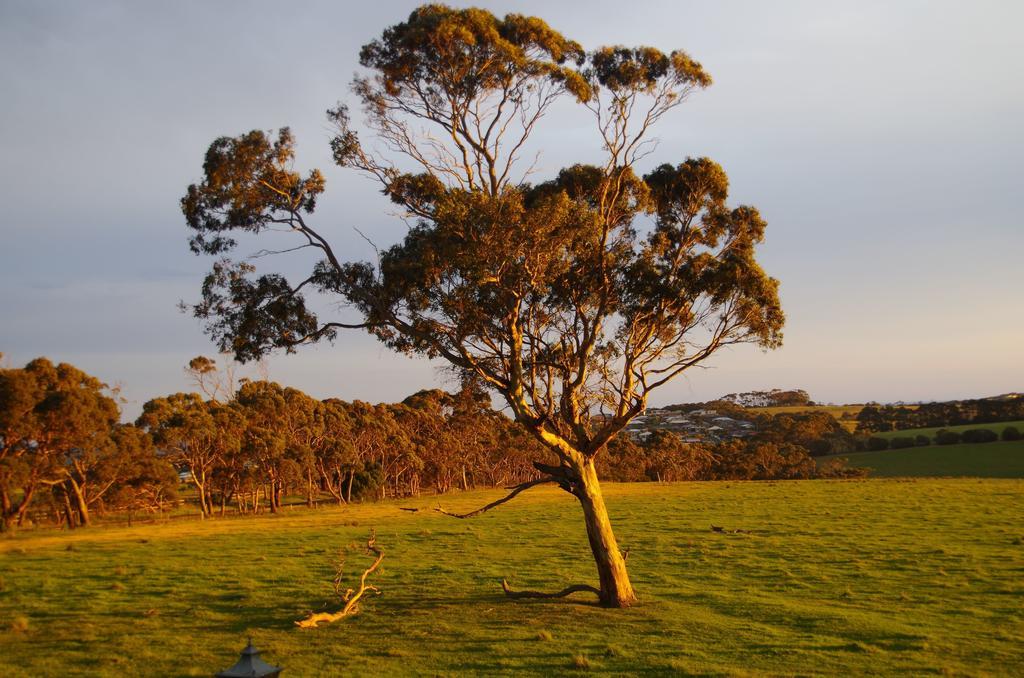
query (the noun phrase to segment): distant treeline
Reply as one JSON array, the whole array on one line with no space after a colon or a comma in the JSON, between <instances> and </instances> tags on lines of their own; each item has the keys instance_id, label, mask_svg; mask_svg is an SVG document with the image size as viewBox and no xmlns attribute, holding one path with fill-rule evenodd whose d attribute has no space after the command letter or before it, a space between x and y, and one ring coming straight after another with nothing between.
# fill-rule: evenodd
<instances>
[{"instance_id":1,"label":"distant treeline","mask_svg":"<svg viewBox=\"0 0 1024 678\"><path fill-rule=\"evenodd\" d=\"M515 484L538 476L533 462L556 463L547 450L514 421L491 408L489 394L469 381L457 393L425 389L394 405L319 399L270 381L244 381L240 387L205 389L207 396L182 392L148 401L135 424L120 424L118 403L105 385L77 368L40 358L19 369L0 369L0 505L4 527L47 519L74 527L90 524L94 512L160 512L179 505L181 479L194 487L188 497L203 515L279 510L287 496L312 506L324 501L338 503ZM671 432L659 431L640 444L622 436L611 443L607 455L599 455L605 476L617 481L804 478L862 473L835 465L819 470L810 455L855 449L850 436L830 415L819 413L752 417L743 408L724 402L716 405L729 414L754 420L759 431L756 437L714 445L687 444ZM198 359L190 365L199 385L214 371L212 360Z\"/></svg>"},{"instance_id":2,"label":"distant treeline","mask_svg":"<svg viewBox=\"0 0 1024 678\"><path fill-rule=\"evenodd\" d=\"M619 481L740 480L792 479L826 477L850 477L866 475L863 469L846 467L840 462L818 465L812 457L830 454L840 454L864 449L865 441L851 434L829 413L822 411L787 413L773 415L745 408L727 400L672 405L660 409L685 412L714 410L718 415L751 422L756 433L750 437L733 439L718 443L684 443L678 435L668 430L655 430L640 442L621 435L609 445L607 456L598 459L605 477Z\"/></svg>"},{"instance_id":3,"label":"distant treeline","mask_svg":"<svg viewBox=\"0 0 1024 678\"><path fill-rule=\"evenodd\" d=\"M1024 398L1020 398L984 399L931 403L926 403L913 408L902 406L878 405L866 405L857 416L857 433L874 433L923 428L931 428L972 424L997 423L1024 419Z\"/></svg>"},{"instance_id":4,"label":"distant treeline","mask_svg":"<svg viewBox=\"0 0 1024 678\"><path fill-rule=\"evenodd\" d=\"M72 527L89 524L94 511L159 511L178 504L179 475L195 486L196 502L202 514L279 510L285 496L300 496L310 505L326 499L337 503L453 489L516 483L537 475L531 461L545 458L545 451L514 422L490 408L489 396L469 386L457 394L424 390L395 405L315 399L300 391L267 381L246 381L226 403L187 392L149 400L135 424L118 424L118 406L103 384L70 365L36 359L21 369L0 370L0 499L5 527L24 523L31 511L36 519L50 516Z\"/></svg>"},{"instance_id":5,"label":"distant treeline","mask_svg":"<svg viewBox=\"0 0 1024 678\"><path fill-rule=\"evenodd\" d=\"M150 435L139 427L119 424L119 406L101 382L69 364L54 365L42 357L19 369L0 369L0 528L24 524L30 510L44 511L73 525L90 523L92 511L108 506L124 507L129 510L165 505L175 500L177 479L173 466L154 449Z\"/></svg>"},{"instance_id":6,"label":"distant treeline","mask_svg":"<svg viewBox=\"0 0 1024 678\"><path fill-rule=\"evenodd\" d=\"M912 436L896 436L889 438L874 436L868 437L867 446L868 451L882 451L890 449L902 449L927 446L933 443L937 445L953 445L963 443L975 444L1002 441L1017 441L1022 439L1022 434L1016 426L1007 426L999 433L990 429L969 429L961 432L941 429L935 433L934 438L923 434L919 434Z\"/></svg>"}]
</instances>

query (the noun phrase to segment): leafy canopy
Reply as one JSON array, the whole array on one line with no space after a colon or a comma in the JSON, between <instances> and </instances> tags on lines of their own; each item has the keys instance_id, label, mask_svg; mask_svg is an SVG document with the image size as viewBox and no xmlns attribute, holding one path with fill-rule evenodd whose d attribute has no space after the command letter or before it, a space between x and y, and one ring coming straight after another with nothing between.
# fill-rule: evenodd
<instances>
[{"instance_id":1,"label":"leafy canopy","mask_svg":"<svg viewBox=\"0 0 1024 678\"><path fill-rule=\"evenodd\" d=\"M588 53L539 19L512 14L501 19L484 10L425 5L362 49L359 59L366 72L354 80L353 93L362 105L363 127L358 130L346 105L327 113L338 130L332 143L335 162L370 176L411 221L403 241L379 252L378 262L346 262L308 222L325 183L317 170L303 176L292 170L295 142L286 128L273 137L260 131L215 141L206 157L203 181L190 187L182 202L195 251L222 256L237 245L232 233L284 229L320 256L306 279L294 283L277 274L258 274L250 261L217 260L194 310L221 348L243 361L332 337L340 327L362 327L397 351L442 358L502 396L518 420L564 459L593 456L645 406L650 392L729 345L750 342L770 349L780 345L783 320L777 284L757 263L754 250L764 237L765 222L753 206L728 206L728 179L720 166L707 158L687 159L639 174L638 165L655 150L650 130L667 113L712 81L700 65L681 50L666 53L651 47L604 47ZM521 161L531 135L552 103L565 96L593 118L604 162L569 166L547 181L533 182ZM307 305L306 294L314 291L344 304L349 311L325 321ZM363 143L367 131L377 145Z\"/></svg>"}]
</instances>

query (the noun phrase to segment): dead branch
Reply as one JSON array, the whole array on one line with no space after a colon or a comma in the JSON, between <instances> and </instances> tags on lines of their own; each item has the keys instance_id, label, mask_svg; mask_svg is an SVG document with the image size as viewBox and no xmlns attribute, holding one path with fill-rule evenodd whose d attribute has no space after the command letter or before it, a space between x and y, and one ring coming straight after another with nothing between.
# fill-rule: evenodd
<instances>
[{"instance_id":1,"label":"dead branch","mask_svg":"<svg viewBox=\"0 0 1024 678\"><path fill-rule=\"evenodd\" d=\"M374 562L361 576L358 590L349 588L341 599L344 605L340 611L333 613L324 612L318 613L312 613L304 619L296 621L295 624L301 628L316 628L320 622L331 623L347 616L357 614L359 610L358 603L367 591L372 591L379 596L380 591L376 586L366 584L367 577L379 568L384 556L383 550L375 545L375 533L372 532L367 543L367 553L371 553L376 555ZM340 587L340 571L338 576L335 580L335 588L337 592Z\"/></svg>"},{"instance_id":2,"label":"dead branch","mask_svg":"<svg viewBox=\"0 0 1024 678\"><path fill-rule=\"evenodd\" d=\"M556 478L545 477L537 479L525 482L507 489L513 490L509 494L502 498L473 511L463 514L458 514L450 512L439 506L433 510L448 516L461 519L471 518L507 502L511 500L524 491L540 484L559 482Z\"/></svg>"},{"instance_id":3,"label":"dead branch","mask_svg":"<svg viewBox=\"0 0 1024 678\"><path fill-rule=\"evenodd\" d=\"M751 533L747 530L741 529L735 529L729 530L723 527L719 526L712 525L710 530L717 533L732 534L747 534Z\"/></svg>"},{"instance_id":4,"label":"dead branch","mask_svg":"<svg viewBox=\"0 0 1024 678\"><path fill-rule=\"evenodd\" d=\"M509 586L506 580L502 579L502 586L503 590L508 597L513 599L530 598L540 598L545 599L566 597L577 592L589 592L594 594L600 598L601 593L597 588L587 585L580 584L570 586L556 593L548 593L533 591L513 591Z\"/></svg>"}]
</instances>

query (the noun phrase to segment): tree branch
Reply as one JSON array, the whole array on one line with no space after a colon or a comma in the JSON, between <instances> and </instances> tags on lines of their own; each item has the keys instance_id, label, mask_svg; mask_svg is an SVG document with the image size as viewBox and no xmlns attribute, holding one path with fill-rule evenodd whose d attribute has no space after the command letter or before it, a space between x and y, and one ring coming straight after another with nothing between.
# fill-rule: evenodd
<instances>
[{"instance_id":1,"label":"tree branch","mask_svg":"<svg viewBox=\"0 0 1024 678\"><path fill-rule=\"evenodd\" d=\"M502 587L507 597L515 599L530 598L537 598L546 599L566 597L577 592L587 592L595 594L599 599L601 595L600 590L589 585L579 584L570 586L556 593L547 593L535 591L513 591L509 586L506 580L502 579Z\"/></svg>"},{"instance_id":2,"label":"tree branch","mask_svg":"<svg viewBox=\"0 0 1024 678\"><path fill-rule=\"evenodd\" d=\"M322 622L329 623L354 614L358 613L358 602L368 590L380 595L380 590L374 586L366 584L366 578L379 568L384 556L383 550L375 545L375 533L371 533L367 543L367 552L375 554L376 558L372 565L364 571L361 577L358 591L349 588L342 599L345 604L341 611L334 613L312 613L304 619L296 621L295 624L301 628L316 628L318 624Z\"/></svg>"},{"instance_id":3,"label":"tree branch","mask_svg":"<svg viewBox=\"0 0 1024 678\"><path fill-rule=\"evenodd\" d=\"M458 514L447 511L439 506L433 510L451 517L462 519L470 518L485 512L509 501L516 497L520 493L535 486L548 483L555 483L559 480L549 477L545 477L525 482L508 489L512 490L508 495L471 512L463 514Z\"/></svg>"}]
</instances>

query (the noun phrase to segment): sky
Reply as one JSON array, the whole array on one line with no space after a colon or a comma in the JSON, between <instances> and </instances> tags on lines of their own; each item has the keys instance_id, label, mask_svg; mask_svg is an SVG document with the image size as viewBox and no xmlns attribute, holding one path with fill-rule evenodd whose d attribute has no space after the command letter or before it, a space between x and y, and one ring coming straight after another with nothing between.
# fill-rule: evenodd
<instances>
[{"instance_id":1,"label":"sky","mask_svg":"<svg viewBox=\"0 0 1024 678\"><path fill-rule=\"evenodd\" d=\"M476 2L496 13L533 13L589 49L611 44L682 48L703 64L716 83L675 110L655 132L660 142L651 165L707 155L723 165L730 178L731 203L756 205L769 224L758 260L779 281L787 321L783 348L768 353L749 347L732 348L653 395L650 405L709 400L733 391L804 387L819 402L928 401L1024 391L1024 223L1019 204L1024 191L1024 77L1023 4L1006 2ZM400 240L405 228L370 180L331 164L325 110L340 101L354 103L349 87L361 46L407 16L417 3L67 2L0 0L0 324L0 347L6 366L17 367L38 356L69 362L123 390L125 418L134 418L148 398L192 388L182 368L194 356L216 354L197 321L177 309L178 301L195 301L210 260L190 255L179 201L188 185L200 179L204 151L215 137L290 125L298 142L298 169L321 168L328 182L315 221L350 260L373 258L357 229L382 247ZM269 377L319 397L389 401L448 382L439 364L394 354L367 335L352 330L333 343L268 360ZM563 165L598 160L600 148L578 114L555 110L537 140L544 153L537 174L551 176ZM288 260L282 270L301 271L301 262Z\"/></svg>"}]
</instances>

